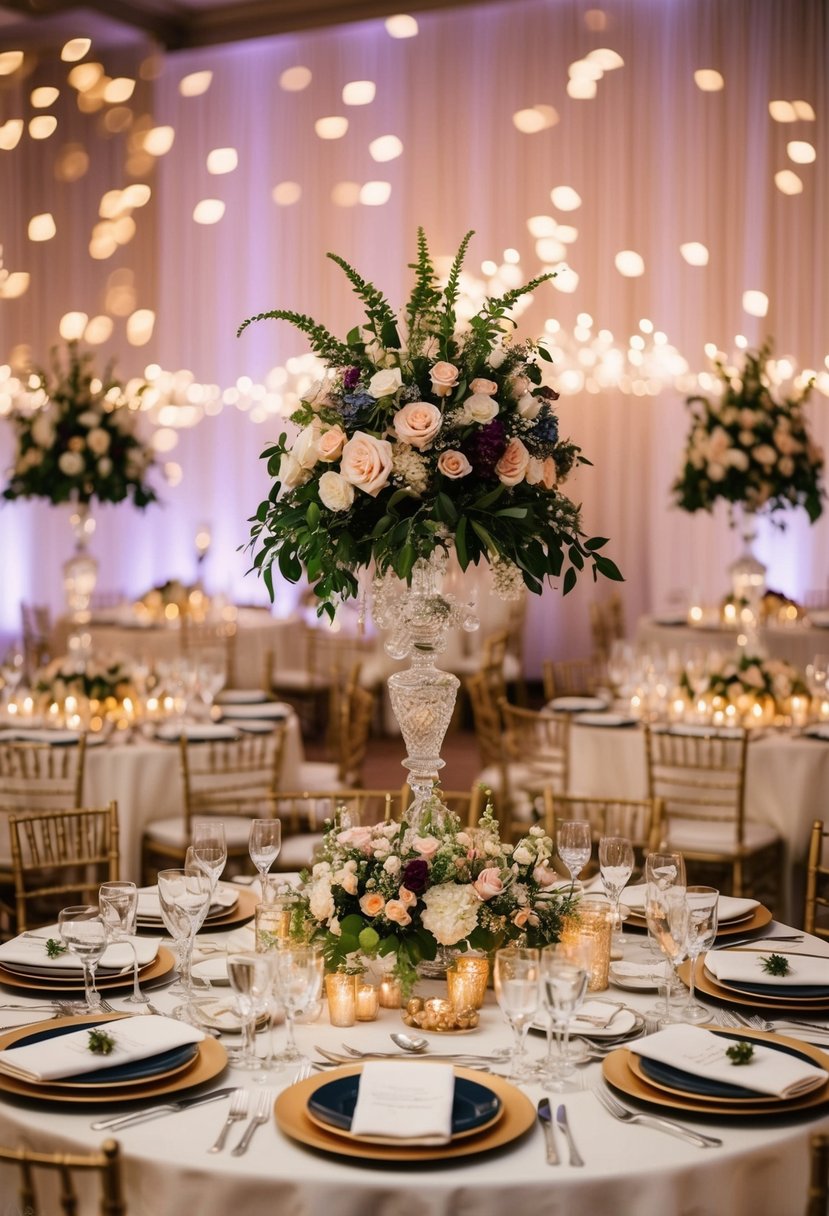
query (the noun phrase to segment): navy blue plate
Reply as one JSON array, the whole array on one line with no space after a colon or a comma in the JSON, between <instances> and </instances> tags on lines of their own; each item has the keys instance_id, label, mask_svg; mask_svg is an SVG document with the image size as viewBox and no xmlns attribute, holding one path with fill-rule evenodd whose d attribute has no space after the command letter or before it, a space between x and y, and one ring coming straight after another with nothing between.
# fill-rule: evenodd
<instances>
[{"instance_id":1,"label":"navy blue plate","mask_svg":"<svg viewBox=\"0 0 829 1216\"><path fill-rule=\"evenodd\" d=\"M119 1084L151 1078L168 1072L193 1060L198 1052L198 1043L189 1043L157 1055L89 1073L61 1078L58 1082L49 1082L53 1084L92 1085ZM34 1032L16 1041L14 1047L32 1044L75 1032L80 1028L77 1023ZM90 1022L84 1024L84 1029L108 1023ZM113 1034L117 1033L117 1023L113 1023Z\"/></svg>"},{"instance_id":2,"label":"navy blue plate","mask_svg":"<svg viewBox=\"0 0 829 1216\"><path fill-rule=\"evenodd\" d=\"M639 1056L639 1062L643 1075L657 1083L688 1094L714 1098L755 1100L773 1100L773 1096L763 1094L739 1085L734 1085L694 1075L666 1064ZM793 1047L763 1040L758 1044L790 1055L807 1063L814 1064L813 1058ZM745 1037L737 1033L728 1033L717 1036L735 1041L741 1041Z\"/></svg>"},{"instance_id":3,"label":"navy blue plate","mask_svg":"<svg viewBox=\"0 0 829 1216\"><path fill-rule=\"evenodd\" d=\"M484 1085L456 1076L452 1114L452 1136L472 1131L490 1122L501 1110L501 1099ZM318 1088L308 1100L308 1110L323 1122L342 1130L349 1131L358 1095L360 1074L353 1074L348 1076L334 1079Z\"/></svg>"},{"instance_id":4,"label":"navy blue plate","mask_svg":"<svg viewBox=\"0 0 829 1216\"><path fill-rule=\"evenodd\" d=\"M829 998L829 986L803 985L776 985L764 983L748 983L740 981L717 981L719 986L741 993L766 997L771 997L783 1001L788 997L799 999L807 999L811 998L818 1000Z\"/></svg>"}]
</instances>

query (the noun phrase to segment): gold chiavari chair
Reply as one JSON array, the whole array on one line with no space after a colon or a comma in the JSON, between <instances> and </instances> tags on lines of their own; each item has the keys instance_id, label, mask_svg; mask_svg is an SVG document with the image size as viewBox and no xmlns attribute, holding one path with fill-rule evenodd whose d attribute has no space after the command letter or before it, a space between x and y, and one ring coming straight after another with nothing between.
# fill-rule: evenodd
<instances>
[{"instance_id":1,"label":"gold chiavari chair","mask_svg":"<svg viewBox=\"0 0 829 1216\"><path fill-rule=\"evenodd\" d=\"M310 866L321 843L326 820L333 821L338 812L344 810L354 823L371 824L400 818L404 806L403 797L409 787L404 785L403 789L378 789L338 788L316 791L280 791L276 798L276 814L282 824L282 847L273 868L274 872L296 871Z\"/></svg>"},{"instance_id":2,"label":"gold chiavari chair","mask_svg":"<svg viewBox=\"0 0 829 1216\"><path fill-rule=\"evenodd\" d=\"M192 663L211 662L222 668L224 676L224 687L231 688L235 685L236 659L237 627L235 620L226 620L219 623L207 622L194 622L185 614L181 619L179 635L182 656Z\"/></svg>"},{"instance_id":3,"label":"gold chiavari chair","mask_svg":"<svg viewBox=\"0 0 829 1216\"><path fill-rule=\"evenodd\" d=\"M322 733L333 685L344 685L355 663L362 661L371 647L364 638L355 638L332 630L323 624L313 628L301 622L282 651L267 650L265 654L262 687L269 693L288 701L295 707L305 730L316 736Z\"/></svg>"},{"instance_id":4,"label":"gold chiavari chair","mask_svg":"<svg viewBox=\"0 0 829 1216\"><path fill-rule=\"evenodd\" d=\"M15 1148L0 1147L0 1162L17 1168L19 1180L17 1188L19 1207L13 1209L29 1216L45 1216L57 1210L53 1204L56 1198L63 1216L80 1216L82 1209L92 1214L92 1207L80 1208L81 1199L73 1174L98 1175L100 1197L95 1209L99 1216L126 1216L127 1209L123 1195L120 1150L117 1142L111 1139L104 1142L99 1151L88 1154L49 1153L37 1152L23 1147ZM43 1192L49 1189L50 1197L42 1205L36 1189L35 1174L45 1174ZM12 1196L6 1191L7 1200Z\"/></svg>"},{"instance_id":5,"label":"gold chiavari chair","mask_svg":"<svg viewBox=\"0 0 829 1216\"><path fill-rule=\"evenodd\" d=\"M237 739L198 742L180 739L180 762L184 810L182 815L150 822L145 830L142 842L142 880L145 884L153 881L158 868L183 864L191 838L193 818L219 817L224 821L227 844L229 875L238 867L233 864L248 858L248 840L251 818L270 818L275 812L275 800L281 777L286 729L284 722L276 722L273 731L266 735L244 735Z\"/></svg>"},{"instance_id":6,"label":"gold chiavari chair","mask_svg":"<svg viewBox=\"0 0 829 1216\"><path fill-rule=\"evenodd\" d=\"M625 637L624 605L618 592L614 592L602 603L594 602L590 604L589 610L594 658L606 661L610 654L613 641Z\"/></svg>"},{"instance_id":7,"label":"gold chiavari chair","mask_svg":"<svg viewBox=\"0 0 829 1216\"><path fill-rule=\"evenodd\" d=\"M606 685L607 677L604 660L592 658L582 658L562 661L544 660L542 664L542 675L544 696L547 703L560 696L568 696L595 695L599 689Z\"/></svg>"},{"instance_id":8,"label":"gold chiavari chair","mask_svg":"<svg viewBox=\"0 0 829 1216\"><path fill-rule=\"evenodd\" d=\"M546 788L561 793L567 792L569 784L570 740L570 716L521 708L502 700L499 705L504 728L500 794L503 808L499 816L512 838L522 835L535 816L530 792ZM491 785L490 773L488 769L478 777L481 782Z\"/></svg>"},{"instance_id":9,"label":"gold chiavari chair","mask_svg":"<svg viewBox=\"0 0 829 1216\"><path fill-rule=\"evenodd\" d=\"M807 1203L804 1216L826 1216L829 1211L829 1135L817 1133L810 1136L810 1176Z\"/></svg>"},{"instance_id":10,"label":"gold chiavari chair","mask_svg":"<svg viewBox=\"0 0 829 1216\"><path fill-rule=\"evenodd\" d=\"M22 932L32 923L43 924L55 919L59 909L71 903L97 903L97 893L101 882L117 880L119 876L118 816L116 802L111 802L107 807L98 809L80 808L56 812L40 812L10 816L9 823L18 932Z\"/></svg>"},{"instance_id":11,"label":"gold chiavari chair","mask_svg":"<svg viewBox=\"0 0 829 1216\"><path fill-rule=\"evenodd\" d=\"M683 851L689 871L689 880L698 881L700 872L707 869L722 891L737 896L748 895L775 903L779 895L783 853L781 839L770 826L748 819L744 802L749 741L747 731L734 732L734 737L712 734L689 734L646 727L645 736L649 796L663 798L665 810L665 837L669 846Z\"/></svg>"},{"instance_id":12,"label":"gold chiavari chair","mask_svg":"<svg viewBox=\"0 0 829 1216\"><path fill-rule=\"evenodd\" d=\"M26 663L26 670L29 677L49 660L51 646L52 620L50 611L47 605L35 605L20 601L23 649Z\"/></svg>"},{"instance_id":13,"label":"gold chiavari chair","mask_svg":"<svg viewBox=\"0 0 829 1216\"><path fill-rule=\"evenodd\" d=\"M333 701L337 728L334 740L336 760L330 761L306 761L300 767L300 783L304 789L312 790L359 786L366 757L375 708L375 693L360 686L355 678Z\"/></svg>"},{"instance_id":14,"label":"gold chiavari chair","mask_svg":"<svg viewBox=\"0 0 829 1216\"><path fill-rule=\"evenodd\" d=\"M557 821L568 819L587 820L590 824L593 841L598 842L602 836L624 836L631 840L637 857L637 865L641 866L648 852L657 851L662 841L664 805L660 798L638 800L590 797L550 792L545 825L548 834L555 841Z\"/></svg>"},{"instance_id":15,"label":"gold chiavari chair","mask_svg":"<svg viewBox=\"0 0 829 1216\"><path fill-rule=\"evenodd\" d=\"M436 792L441 802L446 808L457 816L462 826L475 826L484 810L489 791L477 783L468 790L447 790L439 787ZM405 814L411 804L413 795L409 785L405 784L403 788L402 810Z\"/></svg>"},{"instance_id":16,"label":"gold chiavari chair","mask_svg":"<svg viewBox=\"0 0 829 1216\"><path fill-rule=\"evenodd\" d=\"M829 939L829 915L824 911L823 918L819 916L820 912L829 908L829 866L824 859L825 843L829 835L826 831L822 820L815 820L812 825L807 865L807 872L803 923L805 931L820 937Z\"/></svg>"}]
</instances>

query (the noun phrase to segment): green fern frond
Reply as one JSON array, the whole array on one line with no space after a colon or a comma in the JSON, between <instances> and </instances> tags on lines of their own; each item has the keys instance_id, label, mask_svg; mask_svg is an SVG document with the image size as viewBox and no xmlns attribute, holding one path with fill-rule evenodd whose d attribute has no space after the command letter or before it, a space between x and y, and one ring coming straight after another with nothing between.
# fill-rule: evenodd
<instances>
[{"instance_id":1,"label":"green fern frond","mask_svg":"<svg viewBox=\"0 0 829 1216\"><path fill-rule=\"evenodd\" d=\"M277 319L286 320L308 336L313 351L323 360L334 366L348 366L352 361L352 353L347 345L335 337L328 329L314 321L310 316L289 310L277 309L248 318L237 329L237 338L251 324L266 319Z\"/></svg>"},{"instance_id":2,"label":"green fern frond","mask_svg":"<svg viewBox=\"0 0 829 1216\"><path fill-rule=\"evenodd\" d=\"M389 333L396 333L396 318L392 308L381 291L372 284L364 280L354 268L339 255L329 252L326 256L341 268L349 280L355 293L363 302L372 331L381 345L388 347L399 346L399 342L389 341Z\"/></svg>"},{"instance_id":3,"label":"green fern frond","mask_svg":"<svg viewBox=\"0 0 829 1216\"><path fill-rule=\"evenodd\" d=\"M445 340L451 337L454 332L456 323L455 306L459 293L459 279L469 243L474 234L474 230L469 230L463 238L453 262L443 294L444 304L444 312L441 330Z\"/></svg>"},{"instance_id":4,"label":"green fern frond","mask_svg":"<svg viewBox=\"0 0 829 1216\"><path fill-rule=\"evenodd\" d=\"M441 299L441 292L437 282L436 271L429 251L424 229L420 227L417 234L418 250L417 261L408 267L415 271L415 284L406 308L409 334L409 354L413 357L419 354L423 340L436 321L436 311Z\"/></svg>"},{"instance_id":5,"label":"green fern frond","mask_svg":"<svg viewBox=\"0 0 829 1216\"><path fill-rule=\"evenodd\" d=\"M509 291L500 297L489 299L471 322L472 337L467 341L466 348L467 358L473 361L479 358L485 358L498 336L503 330L503 323L509 311L522 296L531 292L544 283L556 277L557 272L551 271L532 279L522 286Z\"/></svg>"}]
</instances>

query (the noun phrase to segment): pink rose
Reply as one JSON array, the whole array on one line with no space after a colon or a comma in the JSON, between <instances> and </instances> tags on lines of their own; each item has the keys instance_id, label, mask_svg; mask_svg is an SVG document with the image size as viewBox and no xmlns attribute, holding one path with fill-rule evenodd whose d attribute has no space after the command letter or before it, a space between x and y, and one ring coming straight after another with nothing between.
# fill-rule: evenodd
<instances>
[{"instance_id":1,"label":"pink rose","mask_svg":"<svg viewBox=\"0 0 829 1216\"><path fill-rule=\"evenodd\" d=\"M429 403L418 401L406 404L394 416L393 423L397 436L401 441L421 450L430 446L442 424L442 415L437 407Z\"/></svg>"},{"instance_id":2,"label":"pink rose","mask_svg":"<svg viewBox=\"0 0 829 1216\"><path fill-rule=\"evenodd\" d=\"M490 380L478 377L470 382L470 391L474 394L481 394L490 396L494 396L498 390L497 384Z\"/></svg>"},{"instance_id":3,"label":"pink rose","mask_svg":"<svg viewBox=\"0 0 829 1216\"><path fill-rule=\"evenodd\" d=\"M490 867L481 871L473 884L477 893L482 900L487 900L501 893L503 885L499 870L495 867Z\"/></svg>"},{"instance_id":4,"label":"pink rose","mask_svg":"<svg viewBox=\"0 0 829 1216\"><path fill-rule=\"evenodd\" d=\"M385 906L384 913L387 919L401 926L405 926L411 923L411 917L402 901L393 899L388 901Z\"/></svg>"},{"instance_id":5,"label":"pink rose","mask_svg":"<svg viewBox=\"0 0 829 1216\"><path fill-rule=\"evenodd\" d=\"M546 457L543 463L543 469L542 480L546 489L551 490L555 489L558 483L558 472L554 457Z\"/></svg>"},{"instance_id":6,"label":"pink rose","mask_svg":"<svg viewBox=\"0 0 829 1216\"><path fill-rule=\"evenodd\" d=\"M418 896L404 885L401 885L398 892L399 900L406 908L410 907L416 904Z\"/></svg>"},{"instance_id":7,"label":"pink rose","mask_svg":"<svg viewBox=\"0 0 829 1216\"><path fill-rule=\"evenodd\" d=\"M437 463L438 472L451 479L458 479L466 476L472 471L472 467L466 456L460 451L449 449L441 453Z\"/></svg>"},{"instance_id":8,"label":"pink rose","mask_svg":"<svg viewBox=\"0 0 829 1216\"><path fill-rule=\"evenodd\" d=\"M524 477L530 458L528 450L520 439L513 437L510 441L504 453L496 465L495 471L503 485L516 486Z\"/></svg>"},{"instance_id":9,"label":"pink rose","mask_svg":"<svg viewBox=\"0 0 829 1216\"><path fill-rule=\"evenodd\" d=\"M438 361L432 367L430 373L432 384L432 388L436 395L441 397L450 395L459 378L459 369L450 363L443 361Z\"/></svg>"},{"instance_id":10,"label":"pink rose","mask_svg":"<svg viewBox=\"0 0 829 1216\"><path fill-rule=\"evenodd\" d=\"M338 459L346 442L346 434L339 425L335 425L323 433L319 439L317 446L317 456L320 461L329 463Z\"/></svg>"},{"instance_id":11,"label":"pink rose","mask_svg":"<svg viewBox=\"0 0 829 1216\"><path fill-rule=\"evenodd\" d=\"M338 833L336 839L339 844L356 848L368 854L371 852L371 844L372 828L368 826L358 826L356 827L348 828Z\"/></svg>"},{"instance_id":12,"label":"pink rose","mask_svg":"<svg viewBox=\"0 0 829 1216\"><path fill-rule=\"evenodd\" d=\"M392 446L387 440L379 440L365 432L357 432L343 447L340 470L341 474L348 482L372 496L376 496L388 481L392 466Z\"/></svg>"},{"instance_id":13,"label":"pink rose","mask_svg":"<svg viewBox=\"0 0 829 1216\"><path fill-rule=\"evenodd\" d=\"M560 877L556 871L545 862L536 866L533 871L533 879L541 886L549 886L561 880Z\"/></svg>"},{"instance_id":14,"label":"pink rose","mask_svg":"<svg viewBox=\"0 0 829 1216\"><path fill-rule=\"evenodd\" d=\"M360 908L364 915L371 917L377 916L384 908L384 897L378 893L373 892L364 894L359 901Z\"/></svg>"},{"instance_id":15,"label":"pink rose","mask_svg":"<svg viewBox=\"0 0 829 1216\"><path fill-rule=\"evenodd\" d=\"M440 842L431 835L426 837L415 837L412 843L413 849L425 859L428 860L434 857L440 846Z\"/></svg>"}]
</instances>

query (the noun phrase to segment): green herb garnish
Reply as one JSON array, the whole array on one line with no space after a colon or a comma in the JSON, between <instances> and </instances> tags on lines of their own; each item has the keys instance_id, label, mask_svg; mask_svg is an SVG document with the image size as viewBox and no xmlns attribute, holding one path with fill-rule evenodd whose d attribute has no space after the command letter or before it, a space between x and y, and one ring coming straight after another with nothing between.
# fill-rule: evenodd
<instances>
[{"instance_id":1,"label":"green herb garnish","mask_svg":"<svg viewBox=\"0 0 829 1216\"><path fill-rule=\"evenodd\" d=\"M56 939L50 938L45 943L46 954L50 958L56 958L66 952L66 946Z\"/></svg>"},{"instance_id":2,"label":"green herb garnish","mask_svg":"<svg viewBox=\"0 0 829 1216\"><path fill-rule=\"evenodd\" d=\"M774 976L787 976L791 969L788 960L783 955L773 954L761 960L764 972Z\"/></svg>"},{"instance_id":3,"label":"green herb garnish","mask_svg":"<svg viewBox=\"0 0 829 1216\"><path fill-rule=\"evenodd\" d=\"M753 1057L754 1051L753 1045L745 1041L739 1041L726 1049L726 1054L733 1065L744 1065L749 1063Z\"/></svg>"},{"instance_id":4,"label":"green herb garnish","mask_svg":"<svg viewBox=\"0 0 829 1216\"><path fill-rule=\"evenodd\" d=\"M88 1032L89 1036L88 1050L95 1054L107 1055L111 1054L115 1046L115 1042L114 1038L104 1031L97 1029L93 1029Z\"/></svg>"}]
</instances>

